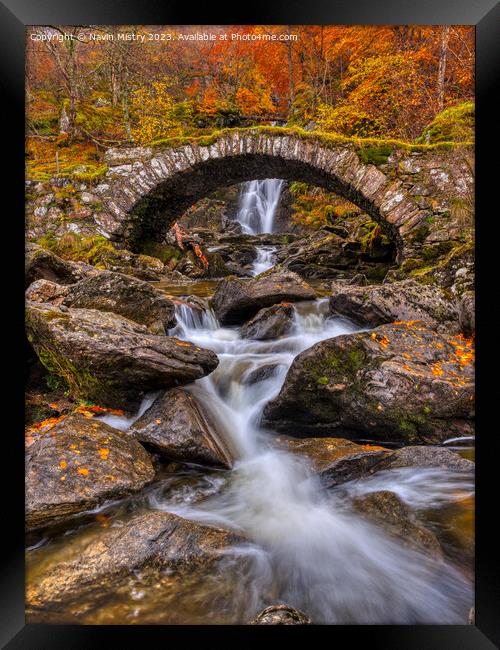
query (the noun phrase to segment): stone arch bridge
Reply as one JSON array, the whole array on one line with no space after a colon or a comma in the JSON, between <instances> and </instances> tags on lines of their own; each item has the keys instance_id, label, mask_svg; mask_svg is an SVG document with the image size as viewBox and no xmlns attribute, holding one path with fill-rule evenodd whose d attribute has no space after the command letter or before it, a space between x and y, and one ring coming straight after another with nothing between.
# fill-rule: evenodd
<instances>
[{"instance_id":1,"label":"stone arch bridge","mask_svg":"<svg viewBox=\"0 0 500 650\"><path fill-rule=\"evenodd\" d=\"M169 145L110 149L105 154L108 170L104 178L96 188L103 209L94 216L99 231L110 239L135 251L139 250L142 238L161 240L170 226L189 207L218 188L254 179L281 178L292 181L302 181L334 192L356 204L379 223L396 244L398 262L415 253L426 237L446 226L455 203L470 195L474 186L471 169L472 151L467 147L457 155L457 147L409 147L388 143L382 146L372 141L352 141L292 129L256 127L223 131L214 136Z\"/></svg>"}]
</instances>

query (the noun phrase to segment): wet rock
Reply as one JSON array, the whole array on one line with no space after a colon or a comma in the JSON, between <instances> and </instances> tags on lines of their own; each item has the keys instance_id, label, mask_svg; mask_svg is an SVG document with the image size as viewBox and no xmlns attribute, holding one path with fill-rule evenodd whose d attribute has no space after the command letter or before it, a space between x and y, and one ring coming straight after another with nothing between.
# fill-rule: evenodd
<instances>
[{"instance_id":1,"label":"wet rock","mask_svg":"<svg viewBox=\"0 0 500 650\"><path fill-rule=\"evenodd\" d=\"M69 307L91 309L97 309L101 311L112 312L149 327L158 322L166 330L175 325L175 307L173 302L165 297L162 293L144 281L118 273L107 271L101 271L98 275L85 279L70 287L67 291L63 304Z\"/></svg>"},{"instance_id":2,"label":"wet rock","mask_svg":"<svg viewBox=\"0 0 500 650\"><path fill-rule=\"evenodd\" d=\"M71 546L61 558L56 551L42 572L29 574L26 595L27 614L31 622L44 621L44 614L57 614L59 621L65 615L82 615L116 594L127 594L135 581L143 589L181 575L193 577L198 573L224 561L221 552L244 541L241 537L226 530L189 521L170 513L156 511L134 517L122 523L89 536L87 543Z\"/></svg>"},{"instance_id":3,"label":"wet rock","mask_svg":"<svg viewBox=\"0 0 500 650\"><path fill-rule=\"evenodd\" d=\"M251 384L266 380L267 379L274 375L276 371L279 366L278 364L267 364L258 367L245 374L242 378L242 383L247 384Z\"/></svg>"},{"instance_id":4,"label":"wet rock","mask_svg":"<svg viewBox=\"0 0 500 650\"><path fill-rule=\"evenodd\" d=\"M318 474L325 487L331 487L355 479L368 473L370 469L377 466L384 457L392 452L380 446L364 444L358 444L342 438L320 438L294 439L278 437L275 442L277 446L299 456L307 458L314 472Z\"/></svg>"},{"instance_id":5,"label":"wet rock","mask_svg":"<svg viewBox=\"0 0 500 650\"><path fill-rule=\"evenodd\" d=\"M143 254L137 254L127 250L121 249L111 248L102 253L100 257L100 264L107 270L135 277L141 280L148 281L157 281L162 279L167 270L163 262L159 259L155 257Z\"/></svg>"},{"instance_id":6,"label":"wet rock","mask_svg":"<svg viewBox=\"0 0 500 650\"><path fill-rule=\"evenodd\" d=\"M44 279L59 284L71 284L77 282L90 275L99 273L98 269L86 264L67 261L59 257L50 251L43 248L35 244L29 244L26 248L25 263L26 287L29 287L35 280Z\"/></svg>"},{"instance_id":7,"label":"wet rock","mask_svg":"<svg viewBox=\"0 0 500 650\"><path fill-rule=\"evenodd\" d=\"M412 320L420 320L427 323L438 331L454 334L459 332L458 313L454 303L448 299L443 291L437 287L419 284L413 280L405 280L400 282L364 287L354 286L338 283L333 283L330 301L331 312L347 317L360 324L374 327L395 321Z\"/></svg>"},{"instance_id":8,"label":"wet rock","mask_svg":"<svg viewBox=\"0 0 500 650\"><path fill-rule=\"evenodd\" d=\"M217 246L215 250L223 259L227 269L229 269L231 273L235 273L237 275L248 275L252 264L257 256L257 250L254 245L242 243L243 244L229 244Z\"/></svg>"},{"instance_id":9,"label":"wet rock","mask_svg":"<svg viewBox=\"0 0 500 650\"><path fill-rule=\"evenodd\" d=\"M330 435L340 429L344 437L357 437L362 435L371 439L404 441L408 443L442 441L455 435L470 435L473 430L474 394L473 350L471 343L459 337L444 337L432 331L422 323L406 323L381 326L372 331L339 336L319 342L294 359L279 395L264 408L264 425L295 436Z\"/></svg>"},{"instance_id":10,"label":"wet rock","mask_svg":"<svg viewBox=\"0 0 500 650\"><path fill-rule=\"evenodd\" d=\"M69 287L66 285L61 285L46 279L41 278L41 279L34 281L28 288L25 293L26 300L34 302L49 303L58 306L62 303Z\"/></svg>"},{"instance_id":11,"label":"wet rock","mask_svg":"<svg viewBox=\"0 0 500 650\"><path fill-rule=\"evenodd\" d=\"M89 309L69 308L64 312L57 308L33 303L27 303L26 323L28 338L41 361L48 370L60 376L65 380L72 395L77 398L93 401L103 406L132 410L137 407L145 392L189 383L213 371L218 364L217 354L172 337L153 335L145 327L116 314Z\"/></svg>"},{"instance_id":12,"label":"wet rock","mask_svg":"<svg viewBox=\"0 0 500 650\"><path fill-rule=\"evenodd\" d=\"M405 467L418 467L437 468L444 469L456 472L475 472L475 462L464 458L450 449L436 446L407 446L392 452L381 459L376 468L377 471L384 469L393 469Z\"/></svg>"},{"instance_id":13,"label":"wet rock","mask_svg":"<svg viewBox=\"0 0 500 650\"><path fill-rule=\"evenodd\" d=\"M275 272L267 275L258 276L254 279L247 281L231 276L221 281L218 285L212 299L212 306L221 323L226 324L238 324L252 317L261 309L284 301L291 302L314 299L316 295L315 291L296 274L288 272Z\"/></svg>"},{"instance_id":14,"label":"wet rock","mask_svg":"<svg viewBox=\"0 0 500 650\"><path fill-rule=\"evenodd\" d=\"M252 625L303 625L312 623L311 619L301 611L286 604L280 604L276 605L271 605L260 612L250 623Z\"/></svg>"},{"instance_id":15,"label":"wet rock","mask_svg":"<svg viewBox=\"0 0 500 650\"><path fill-rule=\"evenodd\" d=\"M475 291L466 291L461 297L458 302L459 320L461 331L466 337L470 337L474 335L475 331Z\"/></svg>"},{"instance_id":16,"label":"wet rock","mask_svg":"<svg viewBox=\"0 0 500 650\"><path fill-rule=\"evenodd\" d=\"M377 491L353 498L353 505L356 510L381 527L389 534L403 541L404 546L423 552L437 560L442 559L443 555L440 543L432 531L423 526L405 503L394 493L390 491Z\"/></svg>"},{"instance_id":17,"label":"wet rock","mask_svg":"<svg viewBox=\"0 0 500 650\"><path fill-rule=\"evenodd\" d=\"M181 389L173 389L158 397L150 408L134 423L129 432L142 442L146 443L168 458L178 461L196 463L212 466L232 467L231 456L223 441L217 434L214 427L193 396Z\"/></svg>"},{"instance_id":18,"label":"wet rock","mask_svg":"<svg viewBox=\"0 0 500 650\"><path fill-rule=\"evenodd\" d=\"M294 272L305 278L316 278L335 277L339 269L351 269L357 266L361 256L361 246L345 239L337 234L321 231L313 235L292 243L279 251L276 257L284 268Z\"/></svg>"},{"instance_id":19,"label":"wet rock","mask_svg":"<svg viewBox=\"0 0 500 650\"><path fill-rule=\"evenodd\" d=\"M241 327L240 332L241 337L250 339L263 340L274 339L289 333L293 326L293 306L289 303L281 303L260 310L251 320L247 322Z\"/></svg>"},{"instance_id":20,"label":"wet rock","mask_svg":"<svg viewBox=\"0 0 500 650\"><path fill-rule=\"evenodd\" d=\"M65 418L53 427L50 432L39 438L28 448L26 455L26 525L28 529L40 528L63 520L71 516L94 507L106 500L124 496L140 489L154 478L154 470L148 453L136 440L102 422L86 417L73 415Z\"/></svg>"}]
</instances>

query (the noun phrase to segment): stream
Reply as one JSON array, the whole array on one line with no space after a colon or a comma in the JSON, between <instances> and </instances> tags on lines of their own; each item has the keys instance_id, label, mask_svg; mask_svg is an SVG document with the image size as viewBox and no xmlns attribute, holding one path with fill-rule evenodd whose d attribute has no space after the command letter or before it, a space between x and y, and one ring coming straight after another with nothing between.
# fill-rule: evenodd
<instances>
[{"instance_id":1,"label":"stream","mask_svg":"<svg viewBox=\"0 0 500 650\"><path fill-rule=\"evenodd\" d=\"M319 341L361 330L347 319L329 316L327 297L294 304L294 325L289 334L274 340L260 341L242 338L238 327L222 327L207 303L214 283L194 282L187 287L161 286L167 294L196 295L205 301L205 311L179 301L176 307L177 325L169 334L216 352L220 363L214 372L186 387L209 417L235 460L232 471L209 470L193 465L165 467L151 486L121 502L104 504L63 531L57 531L32 544L28 555L35 572L58 553L63 559L68 548L83 547L98 536L100 525L122 525L131 514L160 509L192 520L238 531L249 541L226 552L227 557L216 575L209 571L202 579L178 581L167 576L159 576L157 588L141 589L140 579L131 577L128 595L118 594L85 616L84 623L245 623L270 603L284 602L307 613L316 624L464 624L473 601L473 575L462 549L473 537L473 478L444 469L406 468L384 471L326 490L305 457L287 452L275 444L275 433L260 426L264 405L278 394L294 357ZM440 538L445 554L444 561L411 549L358 514L351 503L354 497L380 490L394 491ZM240 224L250 232L272 227L272 219L278 200L281 180L251 182L239 212ZM148 394L134 418L106 415L99 418L124 432L151 405L158 394ZM256 274L272 266L272 247L260 251L253 268ZM469 456L474 453L469 441L451 440L449 447Z\"/></svg>"}]
</instances>

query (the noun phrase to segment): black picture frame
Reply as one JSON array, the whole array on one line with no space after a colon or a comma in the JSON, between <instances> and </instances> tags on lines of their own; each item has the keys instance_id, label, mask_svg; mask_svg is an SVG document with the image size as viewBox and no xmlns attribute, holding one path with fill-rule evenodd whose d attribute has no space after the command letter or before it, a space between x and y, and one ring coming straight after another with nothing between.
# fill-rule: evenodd
<instances>
[{"instance_id":1,"label":"black picture frame","mask_svg":"<svg viewBox=\"0 0 500 650\"><path fill-rule=\"evenodd\" d=\"M200 640L229 641L239 634L254 642L264 634L269 641L297 641L326 631L333 646L357 645L388 650L459 650L487 650L500 646L500 585L495 561L498 554L494 498L498 482L499 436L495 408L496 388L494 376L487 372L496 368L498 310L493 289L499 238L495 204L498 182L498 147L493 141L498 132L497 104L494 100L495 83L500 77L500 5L494 0L338 0L326 3L321 0L265 2L259 0L233 8L209 3L197 9L186 3L157 0L0 0L0 102L5 116L0 123L5 144L2 187L4 284L12 292L4 318L12 329L3 341L4 349L23 350L23 296L24 222L20 215L24 213L24 35L25 25L170 24L461 24L476 25L476 70L477 134L476 147L477 367L477 391L478 413L476 457L476 625L451 626L253 626L171 627L166 632L159 626L75 626L25 625L24 616L24 442L19 430L23 413L23 392L14 377L20 360L3 364L6 395L3 407L13 418L13 426L4 426L2 451L3 507L3 539L7 544L1 556L0 593L0 643L8 649L93 648L118 642L127 647L152 640L155 635L163 644L177 638L188 644L198 635ZM11 253L11 262L6 267L6 253ZM25 379L19 371L19 384Z\"/></svg>"}]
</instances>

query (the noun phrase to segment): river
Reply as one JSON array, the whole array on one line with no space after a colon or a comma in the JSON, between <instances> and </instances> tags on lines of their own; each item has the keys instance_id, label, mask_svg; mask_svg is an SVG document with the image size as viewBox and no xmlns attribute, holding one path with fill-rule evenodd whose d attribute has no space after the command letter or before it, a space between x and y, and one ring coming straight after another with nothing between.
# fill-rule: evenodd
<instances>
[{"instance_id":1,"label":"river","mask_svg":"<svg viewBox=\"0 0 500 650\"><path fill-rule=\"evenodd\" d=\"M275 433L260 426L264 405L278 394L294 356L321 340L360 330L347 320L329 315L327 297L295 304L293 328L288 335L267 342L242 338L238 327L222 327L207 302L215 284L195 281L187 287L161 286L167 294L194 294L206 301L204 312L180 300L176 306L177 325L169 334L217 352L219 365L214 372L186 387L209 417L235 459L232 471L209 470L194 466L166 466L144 492L116 503L106 503L73 524L33 542L27 557L35 573L56 558L64 558L69 549L82 548L99 537L99 525L125 525L132 513L161 510L187 518L241 532L248 542L227 552L227 561L217 574L208 572L202 580L178 582L159 575L157 588L141 589L140 580L131 577L129 588L81 618L85 623L245 623L270 602L285 602L306 612L316 623L345 624L464 624L473 601L473 577L469 562L463 556L463 547L473 540L473 478L444 469L405 468L388 470L328 490L323 487L306 459L277 447ZM409 548L358 514L352 504L353 497L381 490L394 491L439 537L446 554L443 561ZM135 417L102 416L103 421L124 431L151 405L158 394L149 394ZM470 441L450 441L461 454L473 454Z\"/></svg>"}]
</instances>

